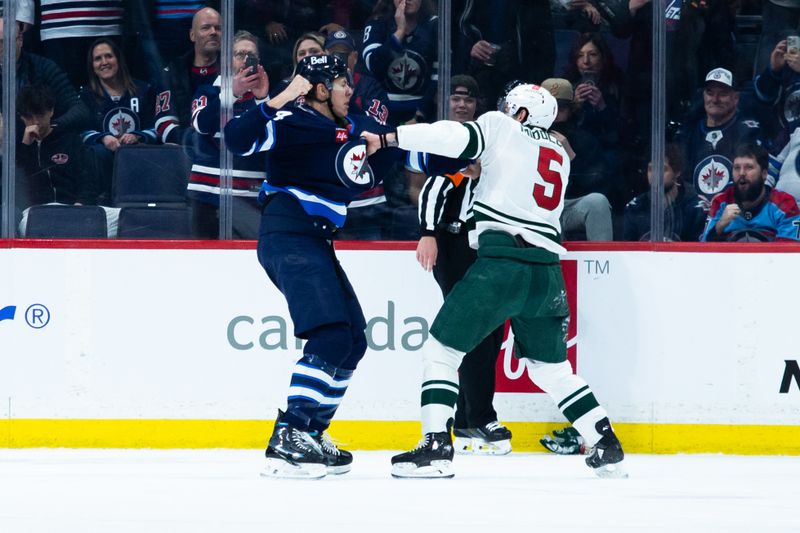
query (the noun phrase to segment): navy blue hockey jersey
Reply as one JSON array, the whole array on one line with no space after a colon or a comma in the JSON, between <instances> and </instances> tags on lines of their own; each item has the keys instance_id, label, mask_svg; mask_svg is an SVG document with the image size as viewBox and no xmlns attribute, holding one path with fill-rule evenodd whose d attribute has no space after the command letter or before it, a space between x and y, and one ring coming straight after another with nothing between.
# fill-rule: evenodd
<instances>
[{"instance_id":1,"label":"navy blue hockey jersey","mask_svg":"<svg viewBox=\"0 0 800 533\"><path fill-rule=\"evenodd\" d=\"M343 127L311 108L304 106L287 106L280 110L263 104L228 123L225 129L226 140L232 152L242 155L267 152L266 167L267 177L262 186L262 199L277 192L287 193L296 198L308 215L324 217L338 227L343 227L346 217L348 203L358 195L371 188L380 181L388 165L402 156L402 152L396 149L379 151L367 160L365 141L359 137L362 131L385 132L389 129L370 117L361 115L347 116L347 125Z\"/></svg>"},{"instance_id":2,"label":"navy blue hockey jersey","mask_svg":"<svg viewBox=\"0 0 800 533\"><path fill-rule=\"evenodd\" d=\"M417 111L432 119L435 112L436 70L436 63L438 51L438 19L434 17L426 21L421 21L412 33L401 42L394 36L397 24L392 20L374 19L366 26L364 31L362 56L369 72L379 80L386 89L390 104L389 112L393 124L412 118Z\"/></svg>"},{"instance_id":3,"label":"navy blue hockey jersey","mask_svg":"<svg viewBox=\"0 0 800 533\"><path fill-rule=\"evenodd\" d=\"M192 126L196 134L193 138L192 165L187 188L189 197L202 202L219 206L220 182L220 90L221 78L217 78L213 85L204 85L198 88L192 104ZM265 177L264 168L264 154L254 154L248 157L234 156L232 162L232 195L240 197L257 197L262 183ZM249 110L254 108L258 105L251 92L233 103L232 110L235 118Z\"/></svg>"},{"instance_id":4,"label":"navy blue hockey jersey","mask_svg":"<svg viewBox=\"0 0 800 533\"><path fill-rule=\"evenodd\" d=\"M711 201L715 195L721 192L732 183L732 163L737 146L743 143L756 143L759 139L759 125L757 121L744 119L737 113L733 118L721 127L710 128L705 125L705 117L693 124L687 132L680 132L678 143L686 147L686 169L692 173L691 181L696 193Z\"/></svg>"},{"instance_id":5,"label":"navy blue hockey jersey","mask_svg":"<svg viewBox=\"0 0 800 533\"><path fill-rule=\"evenodd\" d=\"M155 143L157 139L154 127L155 91L148 83L134 79L136 93L132 95L127 93L116 101L105 92L102 97L94 93L87 87L82 88L80 97L92 114L93 118L92 128L81 133L82 141L86 144L93 144L101 142L103 137L110 135L117 137L127 133L139 135L147 143Z\"/></svg>"}]
</instances>

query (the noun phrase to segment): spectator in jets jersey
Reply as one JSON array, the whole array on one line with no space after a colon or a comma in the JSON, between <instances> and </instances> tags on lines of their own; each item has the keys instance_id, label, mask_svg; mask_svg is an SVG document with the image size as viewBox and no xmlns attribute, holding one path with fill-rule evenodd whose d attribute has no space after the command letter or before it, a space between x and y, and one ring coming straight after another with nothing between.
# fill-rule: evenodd
<instances>
[{"instance_id":1,"label":"spectator in jets jersey","mask_svg":"<svg viewBox=\"0 0 800 533\"><path fill-rule=\"evenodd\" d=\"M99 202L110 206L111 184L114 156L121 146L143 143L153 143L157 141L154 125L155 91L148 83L132 78L121 50L113 40L102 36L92 44L87 55L89 83L81 89L80 98L92 113L93 121L92 127L81 134L82 141L94 152L98 167Z\"/></svg>"},{"instance_id":2,"label":"spectator in jets jersey","mask_svg":"<svg viewBox=\"0 0 800 533\"><path fill-rule=\"evenodd\" d=\"M759 122L742 117L739 108L739 93L736 88L731 72L723 68L715 68L708 72L703 91L704 116L687 124L679 131L675 141L684 148L687 172L690 176L689 184L694 188L696 192L710 202L712 198L733 183L732 174L732 162L737 145L744 143L755 142L759 139Z\"/></svg>"},{"instance_id":3,"label":"spectator in jets jersey","mask_svg":"<svg viewBox=\"0 0 800 533\"><path fill-rule=\"evenodd\" d=\"M373 11L373 17L364 29L362 57L369 72L382 83L388 93L390 120L393 124L400 124L408 121L423 122L433 119L435 114L436 75L435 68L438 52L438 23L432 0L378 0Z\"/></svg>"},{"instance_id":4,"label":"spectator in jets jersey","mask_svg":"<svg viewBox=\"0 0 800 533\"><path fill-rule=\"evenodd\" d=\"M203 8L195 13L189 35L193 46L192 50L177 59L164 69L162 81L164 85L158 89L156 108L156 132L162 143L186 144L191 132L190 121L191 117L193 97L198 88L203 85L213 84L219 73L219 55L221 46L222 32L220 13L211 8Z\"/></svg>"},{"instance_id":5,"label":"spectator in jets jersey","mask_svg":"<svg viewBox=\"0 0 800 533\"><path fill-rule=\"evenodd\" d=\"M203 85L198 88L193 102L192 126L196 133L187 193L192 209L192 223L193 235L205 239L217 239L219 234L220 176L220 143L219 136L221 100L221 79L219 76L213 84ZM260 153L245 157L234 155L232 161L232 234L234 239L257 239L261 210L257 200L261 184L265 178L264 165L265 161L264 154ZM234 76L232 83L232 95L225 96L231 102L234 119L265 101L268 93L269 80L262 66L258 64L254 73L246 63L248 59L259 61L258 39L248 31L239 31L234 35L232 69Z\"/></svg>"},{"instance_id":6,"label":"spectator in jets jersey","mask_svg":"<svg viewBox=\"0 0 800 533\"><path fill-rule=\"evenodd\" d=\"M709 214L709 218L702 241L766 242L771 241L800 241L800 210L795 200L790 194L772 189L765 185L768 169L768 154L764 148L753 144L744 144L736 150L733 166L733 185L714 197Z\"/></svg>"}]
</instances>

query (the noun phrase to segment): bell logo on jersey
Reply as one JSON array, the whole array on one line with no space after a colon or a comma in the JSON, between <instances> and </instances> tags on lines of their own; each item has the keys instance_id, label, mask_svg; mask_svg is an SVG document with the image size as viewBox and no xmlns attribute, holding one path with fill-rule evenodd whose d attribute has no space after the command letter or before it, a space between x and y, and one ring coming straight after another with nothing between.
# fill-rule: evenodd
<instances>
[{"instance_id":1,"label":"bell logo on jersey","mask_svg":"<svg viewBox=\"0 0 800 533\"><path fill-rule=\"evenodd\" d=\"M706 157L697 166L695 172L695 183L700 193L712 196L722 191L730 182L730 173L731 164L729 160L723 156L717 155Z\"/></svg>"},{"instance_id":2,"label":"bell logo on jersey","mask_svg":"<svg viewBox=\"0 0 800 533\"><path fill-rule=\"evenodd\" d=\"M525 359L519 359L514 356L514 335L507 321L504 332L504 339L496 365L496 392L519 393L538 393L543 391L530 380ZM566 329L567 359L575 372L577 362L577 260L562 260L561 265L563 274L570 317L564 324Z\"/></svg>"},{"instance_id":3,"label":"bell logo on jersey","mask_svg":"<svg viewBox=\"0 0 800 533\"><path fill-rule=\"evenodd\" d=\"M348 141L348 133L346 129L341 128L337 128L336 131L335 138L336 142L340 143L344 143Z\"/></svg>"},{"instance_id":4,"label":"bell logo on jersey","mask_svg":"<svg viewBox=\"0 0 800 533\"><path fill-rule=\"evenodd\" d=\"M340 149L336 159L336 168L338 176L344 185L350 188L368 189L374 186L374 178L367 162L366 143L361 139L346 143Z\"/></svg>"}]
</instances>

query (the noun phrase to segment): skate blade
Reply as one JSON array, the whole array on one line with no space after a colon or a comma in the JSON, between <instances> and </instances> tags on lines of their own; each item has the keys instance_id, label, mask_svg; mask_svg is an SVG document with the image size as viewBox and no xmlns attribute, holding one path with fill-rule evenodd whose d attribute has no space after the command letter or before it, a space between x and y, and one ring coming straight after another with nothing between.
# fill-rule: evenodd
<instances>
[{"instance_id":1,"label":"skate blade","mask_svg":"<svg viewBox=\"0 0 800 533\"><path fill-rule=\"evenodd\" d=\"M289 479L322 479L327 473L327 467L323 464L292 464L284 460L275 458L266 458L265 467L261 473L261 477Z\"/></svg>"},{"instance_id":2,"label":"skate blade","mask_svg":"<svg viewBox=\"0 0 800 533\"><path fill-rule=\"evenodd\" d=\"M510 440L504 440L491 442L480 439L473 439L472 446L473 454L478 455L506 455L512 451L511 443Z\"/></svg>"},{"instance_id":3,"label":"skate blade","mask_svg":"<svg viewBox=\"0 0 800 533\"><path fill-rule=\"evenodd\" d=\"M439 460L437 461L431 461L431 465L419 467L413 463L398 463L393 465L391 475L396 478L450 478L454 477L454 472L452 466L452 462L447 460Z\"/></svg>"},{"instance_id":4,"label":"skate blade","mask_svg":"<svg viewBox=\"0 0 800 533\"><path fill-rule=\"evenodd\" d=\"M462 455L506 455L512 451L510 440L506 440L490 442L479 438L459 437L454 438L454 448L456 453Z\"/></svg>"},{"instance_id":5,"label":"skate blade","mask_svg":"<svg viewBox=\"0 0 800 533\"><path fill-rule=\"evenodd\" d=\"M609 464L593 469L596 475L601 478L608 479L626 479L629 477L627 472L620 462L613 464Z\"/></svg>"},{"instance_id":6,"label":"skate blade","mask_svg":"<svg viewBox=\"0 0 800 533\"><path fill-rule=\"evenodd\" d=\"M472 438L468 437L455 437L453 444L455 453L460 454L473 454L472 442Z\"/></svg>"},{"instance_id":7,"label":"skate blade","mask_svg":"<svg viewBox=\"0 0 800 533\"><path fill-rule=\"evenodd\" d=\"M341 466L327 466L327 475L339 475L347 473L351 470L351 465L345 465Z\"/></svg>"}]
</instances>

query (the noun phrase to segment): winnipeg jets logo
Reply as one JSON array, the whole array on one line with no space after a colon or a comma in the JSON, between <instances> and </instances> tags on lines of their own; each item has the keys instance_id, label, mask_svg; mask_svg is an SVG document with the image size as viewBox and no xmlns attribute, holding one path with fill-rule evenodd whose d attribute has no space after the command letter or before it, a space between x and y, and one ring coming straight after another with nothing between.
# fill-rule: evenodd
<instances>
[{"instance_id":1,"label":"winnipeg jets logo","mask_svg":"<svg viewBox=\"0 0 800 533\"><path fill-rule=\"evenodd\" d=\"M350 156L350 164L352 172L359 174L366 156L366 152L364 150L363 152L357 153L353 152ZM357 179L353 181L358 181Z\"/></svg>"},{"instance_id":2,"label":"winnipeg jets logo","mask_svg":"<svg viewBox=\"0 0 800 533\"><path fill-rule=\"evenodd\" d=\"M800 88L798 88L786 96L784 107L784 118L788 124L792 124L800 118Z\"/></svg>"},{"instance_id":3,"label":"winnipeg jets logo","mask_svg":"<svg viewBox=\"0 0 800 533\"><path fill-rule=\"evenodd\" d=\"M719 141L723 138L723 133L719 130L712 130L706 134L705 140L712 145L713 149L715 149Z\"/></svg>"},{"instance_id":4,"label":"winnipeg jets logo","mask_svg":"<svg viewBox=\"0 0 800 533\"><path fill-rule=\"evenodd\" d=\"M696 168L696 177L695 182L700 192L706 195L715 195L724 189L730 183L730 162L725 158L721 156L710 156L702 161Z\"/></svg>"},{"instance_id":5,"label":"winnipeg jets logo","mask_svg":"<svg viewBox=\"0 0 800 533\"><path fill-rule=\"evenodd\" d=\"M129 133L138 129L138 117L134 112L127 108L115 108L106 114L103 122L105 130L109 132L116 137Z\"/></svg>"},{"instance_id":6,"label":"winnipeg jets logo","mask_svg":"<svg viewBox=\"0 0 800 533\"><path fill-rule=\"evenodd\" d=\"M360 189L374 186L374 177L367 161L366 144L361 141L352 141L343 145L337 155L337 172L341 181L348 187L355 187Z\"/></svg>"},{"instance_id":7,"label":"winnipeg jets logo","mask_svg":"<svg viewBox=\"0 0 800 533\"><path fill-rule=\"evenodd\" d=\"M394 59L390 64L388 68L388 79L392 87L403 92L413 92L421 88L423 81L423 75L425 70L425 61L420 55L408 49L405 54Z\"/></svg>"}]
</instances>

